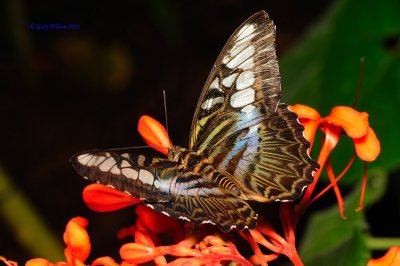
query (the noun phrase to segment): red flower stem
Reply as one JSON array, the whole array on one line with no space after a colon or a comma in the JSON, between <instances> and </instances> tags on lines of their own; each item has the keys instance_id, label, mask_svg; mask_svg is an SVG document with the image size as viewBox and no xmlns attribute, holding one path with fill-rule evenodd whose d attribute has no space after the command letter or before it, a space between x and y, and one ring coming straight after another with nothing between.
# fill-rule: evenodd
<instances>
[{"instance_id":1,"label":"red flower stem","mask_svg":"<svg viewBox=\"0 0 400 266\"><path fill-rule=\"evenodd\" d=\"M338 203L340 214L343 219L346 219L346 217L344 213L344 204L342 196L339 188L337 185L335 176L329 159L328 159L326 163L326 168L328 175L329 178L335 193Z\"/></svg>"},{"instance_id":2,"label":"red flower stem","mask_svg":"<svg viewBox=\"0 0 400 266\"><path fill-rule=\"evenodd\" d=\"M284 245L286 244L286 240L276 232L270 224L265 220L260 217L258 220L257 230L263 234L269 237L276 247L276 242L280 244L280 245Z\"/></svg>"},{"instance_id":3,"label":"red flower stem","mask_svg":"<svg viewBox=\"0 0 400 266\"><path fill-rule=\"evenodd\" d=\"M295 231L297 226L297 222L299 217L295 213L295 206L291 203L283 203L280 208L280 217L282 226L287 243L284 245L284 249L281 253L285 255L297 266L303 265L303 264L299 256L296 248L296 244Z\"/></svg>"},{"instance_id":4,"label":"red flower stem","mask_svg":"<svg viewBox=\"0 0 400 266\"><path fill-rule=\"evenodd\" d=\"M364 167L363 180L361 193L360 197L359 206L356 210L357 211L361 211L363 207L363 204L365 193L367 181L367 162L364 162Z\"/></svg>"},{"instance_id":5,"label":"red flower stem","mask_svg":"<svg viewBox=\"0 0 400 266\"><path fill-rule=\"evenodd\" d=\"M352 165L354 161L356 154L355 152L354 152L349 162L341 173L336 178L336 182L337 182L342 178ZM328 186L321 191L311 200L309 202L307 205L307 207L310 205L324 194L333 186L331 182Z\"/></svg>"},{"instance_id":6,"label":"red flower stem","mask_svg":"<svg viewBox=\"0 0 400 266\"><path fill-rule=\"evenodd\" d=\"M330 153L331 152L327 150L324 145L321 149L319 156L317 161L320 166L320 170L319 168L313 177L314 179L311 185L307 188L301 201L299 205L305 207L309 201L312 194L318 181L323 168L326 161Z\"/></svg>"},{"instance_id":7,"label":"red flower stem","mask_svg":"<svg viewBox=\"0 0 400 266\"><path fill-rule=\"evenodd\" d=\"M262 266L267 266L267 264L263 259L263 254L260 249L252 235L250 231L249 230L245 230L243 231L239 231L239 234L245 239L246 239L252 249L253 249L254 253L258 258ZM255 231L254 229L253 231Z\"/></svg>"},{"instance_id":8,"label":"red flower stem","mask_svg":"<svg viewBox=\"0 0 400 266\"><path fill-rule=\"evenodd\" d=\"M336 145L339 139L341 132L341 128L335 127L331 127L333 128L328 127L325 131L325 137L317 161L321 168L314 174L314 179L312 183L305 192L304 196L300 202L298 211L300 211L299 216L306 208L318 181L323 168L324 168L325 164L328 159L330 154Z\"/></svg>"}]
</instances>

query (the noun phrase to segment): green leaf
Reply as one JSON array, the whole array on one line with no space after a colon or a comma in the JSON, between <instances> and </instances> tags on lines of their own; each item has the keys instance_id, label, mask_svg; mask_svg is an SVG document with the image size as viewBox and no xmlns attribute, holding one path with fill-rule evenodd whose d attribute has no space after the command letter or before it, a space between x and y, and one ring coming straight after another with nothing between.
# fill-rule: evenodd
<instances>
[{"instance_id":1,"label":"green leaf","mask_svg":"<svg viewBox=\"0 0 400 266\"><path fill-rule=\"evenodd\" d=\"M312 215L306 229L305 236L300 247L300 255L305 265L365 265L370 256L366 241L366 223L364 213L355 211L359 203L360 189L357 185L353 190L346 198L345 203L347 219L345 220L340 217L338 209L336 205ZM369 174L367 186L366 190L365 205L368 206L380 199L384 193L387 181L387 177L383 171L375 170Z\"/></svg>"},{"instance_id":2,"label":"green leaf","mask_svg":"<svg viewBox=\"0 0 400 266\"><path fill-rule=\"evenodd\" d=\"M45 222L28 199L15 186L12 182L10 177L6 173L0 165L0 215L8 227L14 234L19 244L31 253L33 257L39 257L48 259L53 262L61 261L64 260L63 246L64 246L59 237L53 234Z\"/></svg>"},{"instance_id":3,"label":"green leaf","mask_svg":"<svg viewBox=\"0 0 400 266\"><path fill-rule=\"evenodd\" d=\"M309 105L317 109L323 117L329 114L332 106L343 105L351 106L355 97L359 78L360 58L365 57L363 85L356 110L369 112L370 117L370 124L381 141L382 151L374 165L391 171L400 164L400 158L397 145L400 128L400 123L396 123L400 110L399 106L400 98L400 48L398 40L400 33L400 2L396 0L383 0L378 3L373 0L358 1L353 0L336 1L321 21L308 32L298 46L286 54L280 61L283 86L283 94L285 101L291 104L300 103ZM353 148L351 143L344 148L338 148L335 155L331 158L334 166L342 168L347 162L342 159L351 156ZM350 170L349 176L343 180L357 180L362 172L362 164L358 164ZM392 46L387 46L388 40L395 39ZM344 145L340 141L339 146Z\"/></svg>"}]
</instances>

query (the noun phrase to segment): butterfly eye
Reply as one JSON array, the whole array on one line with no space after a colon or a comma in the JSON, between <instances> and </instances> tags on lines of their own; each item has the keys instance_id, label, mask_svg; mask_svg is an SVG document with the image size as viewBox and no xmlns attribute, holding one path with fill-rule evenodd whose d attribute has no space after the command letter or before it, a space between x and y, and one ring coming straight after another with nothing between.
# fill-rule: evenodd
<instances>
[{"instance_id":1,"label":"butterfly eye","mask_svg":"<svg viewBox=\"0 0 400 266\"><path fill-rule=\"evenodd\" d=\"M178 146L175 146L171 148L168 151L168 159L175 162L179 162L181 155L180 151L179 150Z\"/></svg>"}]
</instances>

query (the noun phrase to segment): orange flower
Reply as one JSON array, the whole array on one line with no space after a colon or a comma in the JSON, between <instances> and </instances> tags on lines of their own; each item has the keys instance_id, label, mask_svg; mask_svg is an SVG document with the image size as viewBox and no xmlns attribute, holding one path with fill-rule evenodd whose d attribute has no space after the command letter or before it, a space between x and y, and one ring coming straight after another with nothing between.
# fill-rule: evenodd
<instances>
[{"instance_id":1,"label":"orange flower","mask_svg":"<svg viewBox=\"0 0 400 266\"><path fill-rule=\"evenodd\" d=\"M344 106L338 106L334 107L329 115L325 118L321 118L318 112L314 109L304 105L298 104L290 107L291 110L297 113L300 121L305 128L305 137L312 143L317 129L319 126L324 132L327 137L339 138L341 133L341 128L345 131L347 135L353 139L358 157L364 161L370 162L376 159L380 152L380 143L371 127L369 127L368 114L364 112L359 112L350 107Z\"/></svg>"},{"instance_id":2,"label":"orange flower","mask_svg":"<svg viewBox=\"0 0 400 266\"><path fill-rule=\"evenodd\" d=\"M400 246L396 246L391 248L390 248L386 254L382 257L377 259L370 259L367 265L368 266L396 266L400 265Z\"/></svg>"},{"instance_id":3,"label":"orange flower","mask_svg":"<svg viewBox=\"0 0 400 266\"><path fill-rule=\"evenodd\" d=\"M52 265L61 266L65 265L72 266L84 266L85 261L89 255L91 247L90 240L87 232L85 228L87 227L88 223L87 219L80 217L75 217L70 220L67 225L63 236L66 247L64 251L64 254L67 262L58 262L54 264L50 262L46 259L41 258L37 258L29 260L26 264L26 266L54 266ZM93 263L93 265L117 266L118 264L114 262L111 258L107 257L97 258Z\"/></svg>"},{"instance_id":4,"label":"orange flower","mask_svg":"<svg viewBox=\"0 0 400 266\"><path fill-rule=\"evenodd\" d=\"M297 113L300 121L305 128L305 137L310 141L312 146L317 129L320 128L324 134L324 138L320 154L319 155L318 162L321 168L314 176L314 181L306 191L302 201L302 206L307 206L326 192L329 188L333 187L335 193L337 198L341 216L344 217L344 204L337 182L345 173L350 167L353 162L353 157L346 168L340 175L336 177L330 164L329 155L336 146L341 136L343 131L352 139L355 146L355 152L359 158L365 162L370 162L376 159L380 152L380 143L371 127L369 125L368 118L368 114L364 112L359 112L350 107L344 106L338 106L334 107L329 115L325 118L321 118L318 112L313 108L303 105L298 104L290 107L291 110ZM319 193L314 199L310 199L323 167L326 167L328 175L332 184ZM360 206L358 210L362 208L364 193L366 185L366 173L365 171L360 201Z\"/></svg>"},{"instance_id":5,"label":"orange flower","mask_svg":"<svg viewBox=\"0 0 400 266\"><path fill-rule=\"evenodd\" d=\"M76 217L71 219L67 225L63 237L65 242L67 246L64 251L65 256L69 265L77 265L82 264L87 258L90 252L91 245L90 244L90 240L87 232L85 228L87 227L88 223L87 219L80 217Z\"/></svg>"}]
</instances>

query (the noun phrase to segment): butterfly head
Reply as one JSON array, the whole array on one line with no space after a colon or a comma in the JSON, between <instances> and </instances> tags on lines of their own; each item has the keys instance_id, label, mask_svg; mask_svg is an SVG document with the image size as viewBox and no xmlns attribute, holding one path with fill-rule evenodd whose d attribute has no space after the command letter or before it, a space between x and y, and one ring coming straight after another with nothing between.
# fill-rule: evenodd
<instances>
[{"instance_id":1,"label":"butterfly head","mask_svg":"<svg viewBox=\"0 0 400 266\"><path fill-rule=\"evenodd\" d=\"M186 149L179 146L172 146L172 147L168 149L168 153L167 155L169 160L176 162L182 162Z\"/></svg>"}]
</instances>

